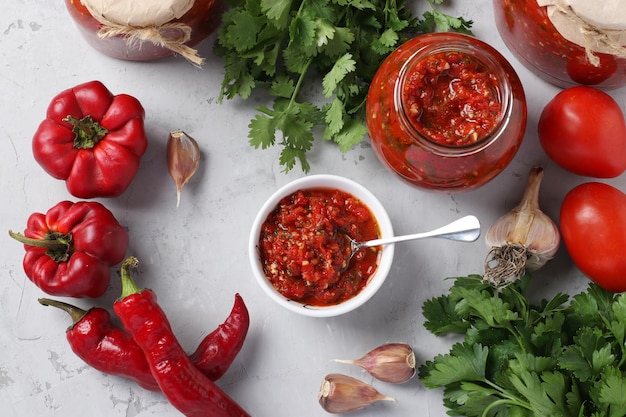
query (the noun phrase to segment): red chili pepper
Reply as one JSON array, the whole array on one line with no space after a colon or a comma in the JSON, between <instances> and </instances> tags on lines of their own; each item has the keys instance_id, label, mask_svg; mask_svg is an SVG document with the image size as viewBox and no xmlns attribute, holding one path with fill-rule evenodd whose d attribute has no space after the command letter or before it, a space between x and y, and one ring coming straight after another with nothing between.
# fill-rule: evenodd
<instances>
[{"instance_id":1,"label":"red chili pepper","mask_svg":"<svg viewBox=\"0 0 626 417\"><path fill-rule=\"evenodd\" d=\"M49 295L76 297L98 297L104 294L110 284L110 267L121 262L126 254L129 238L127 230L121 226L112 213L99 202L77 202L63 201L48 210L46 214L34 213L29 216L24 235L8 231L12 237L23 243L26 251L23 261L23 268L29 279Z\"/></svg>"},{"instance_id":2,"label":"red chili pepper","mask_svg":"<svg viewBox=\"0 0 626 417\"><path fill-rule=\"evenodd\" d=\"M201 341L194 353L190 355L190 358L197 368L201 370L207 377L214 381L218 379L226 372L241 349L245 340L249 326L249 312L241 296L236 293L234 304L227 319Z\"/></svg>"},{"instance_id":3,"label":"red chili pepper","mask_svg":"<svg viewBox=\"0 0 626 417\"><path fill-rule=\"evenodd\" d=\"M41 304L60 308L68 312L72 318L73 324L67 329L66 337L73 352L87 364L100 371L108 374L130 378L147 390L161 391L151 372L142 350L127 332L114 325L110 314L106 309L95 307L86 311L70 304L44 298L38 300Z\"/></svg>"},{"instance_id":4,"label":"red chili pepper","mask_svg":"<svg viewBox=\"0 0 626 417\"><path fill-rule=\"evenodd\" d=\"M99 371L113 375L130 378L147 390L161 391L151 372L142 350L132 337L124 330L116 326L111 319L110 313L105 309L97 307L86 310L63 302L40 297L39 301L42 305L57 307L67 312L72 317L73 323L67 330L66 336L73 352L86 363ZM229 367L242 346L247 332L249 321L248 311L240 295L236 293L234 306L226 321L203 339L191 358L197 368L212 380L218 380Z\"/></svg>"},{"instance_id":5,"label":"red chili pepper","mask_svg":"<svg viewBox=\"0 0 626 417\"><path fill-rule=\"evenodd\" d=\"M137 99L126 94L114 95L99 81L91 81L66 90L54 97L47 110L47 117L40 125L33 138L32 147L36 161L54 178L65 180L68 191L77 198L112 197L120 195L127 189L138 170L141 157L147 149L147 138L144 127L145 110Z\"/></svg>"},{"instance_id":6,"label":"red chili pepper","mask_svg":"<svg viewBox=\"0 0 626 417\"><path fill-rule=\"evenodd\" d=\"M124 326L144 352L152 373L165 396L174 407L188 417L250 417L247 412L212 381L199 371L184 351L174 334L166 315L157 302L156 295L151 290L138 288L130 275L130 268L138 266L138 259L129 256L122 264L121 270L122 284L122 295L114 304L114 310Z\"/></svg>"}]
</instances>

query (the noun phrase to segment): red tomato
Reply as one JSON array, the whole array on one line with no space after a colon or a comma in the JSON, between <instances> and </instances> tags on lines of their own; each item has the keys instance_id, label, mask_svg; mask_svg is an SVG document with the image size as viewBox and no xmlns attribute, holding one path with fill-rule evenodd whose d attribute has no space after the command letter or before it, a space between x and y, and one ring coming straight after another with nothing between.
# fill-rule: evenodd
<instances>
[{"instance_id":1,"label":"red tomato","mask_svg":"<svg viewBox=\"0 0 626 417\"><path fill-rule=\"evenodd\" d=\"M617 72L618 68L617 60L614 56L605 54L596 54L600 61L599 65L594 65L590 63L585 52L581 50L572 50L567 59L567 72L569 76L574 82L585 85L597 85L607 80Z\"/></svg>"},{"instance_id":2,"label":"red tomato","mask_svg":"<svg viewBox=\"0 0 626 417\"><path fill-rule=\"evenodd\" d=\"M538 123L538 133L541 144L547 155L562 168L579 175L601 178L611 178L619 176L626 170L626 126L621 108L610 95L592 87L579 86L566 89L557 94L544 108Z\"/></svg>"},{"instance_id":3,"label":"red tomato","mask_svg":"<svg viewBox=\"0 0 626 417\"><path fill-rule=\"evenodd\" d=\"M572 259L578 268L588 277L604 289L615 292L626 292L626 195L619 190L607 184L596 182L589 182L580 185L571 190L566 196L561 206L560 219L560 225L564 243Z\"/></svg>"}]
</instances>

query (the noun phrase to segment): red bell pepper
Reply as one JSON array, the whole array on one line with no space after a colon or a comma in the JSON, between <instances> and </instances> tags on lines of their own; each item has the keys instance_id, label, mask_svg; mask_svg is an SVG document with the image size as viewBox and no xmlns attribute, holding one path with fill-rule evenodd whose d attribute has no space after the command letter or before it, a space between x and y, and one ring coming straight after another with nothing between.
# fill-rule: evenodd
<instances>
[{"instance_id":1,"label":"red bell pepper","mask_svg":"<svg viewBox=\"0 0 626 417\"><path fill-rule=\"evenodd\" d=\"M147 148L147 138L144 126L145 111L137 99L126 94L114 95L99 81L91 81L66 90L58 94L51 102L47 110L47 117L40 125L33 138L32 147L35 160L54 178L65 180L68 191L77 198L111 197L119 196L126 190L138 171L140 160Z\"/></svg>"},{"instance_id":2,"label":"red bell pepper","mask_svg":"<svg viewBox=\"0 0 626 417\"><path fill-rule=\"evenodd\" d=\"M124 258L128 245L129 238L127 230L122 226L108 209L98 202L77 202L63 201L48 210L47 214L35 213L30 215L23 235L9 231L10 235L24 244L26 252L23 261L23 267L27 277L47 294L59 296L96 298L104 294L110 284L110 267L119 264Z\"/></svg>"}]
</instances>

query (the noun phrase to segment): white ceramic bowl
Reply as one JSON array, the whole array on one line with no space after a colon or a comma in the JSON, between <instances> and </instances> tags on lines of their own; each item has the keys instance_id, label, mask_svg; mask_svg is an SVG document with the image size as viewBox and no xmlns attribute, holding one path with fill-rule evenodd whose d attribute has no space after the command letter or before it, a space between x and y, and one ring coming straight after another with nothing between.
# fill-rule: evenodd
<instances>
[{"instance_id":1,"label":"white ceramic bowl","mask_svg":"<svg viewBox=\"0 0 626 417\"><path fill-rule=\"evenodd\" d=\"M254 276L261 287L270 298L288 310L307 316L316 317L328 317L340 315L353 310L362 305L372 297L382 285L388 274L392 263L394 252L394 245L388 245L383 247L380 255L377 269L363 289L355 296L339 304L327 306L316 306L306 305L290 299L279 293L265 276L258 250L258 244L262 225L281 199L299 190L315 188L328 188L341 190L354 196L367 206L376 218L382 238L393 237L393 227L386 211L377 198L366 188L350 179L333 175L309 175L293 181L283 186L271 195L263 205L255 218L249 238L249 258Z\"/></svg>"}]
</instances>

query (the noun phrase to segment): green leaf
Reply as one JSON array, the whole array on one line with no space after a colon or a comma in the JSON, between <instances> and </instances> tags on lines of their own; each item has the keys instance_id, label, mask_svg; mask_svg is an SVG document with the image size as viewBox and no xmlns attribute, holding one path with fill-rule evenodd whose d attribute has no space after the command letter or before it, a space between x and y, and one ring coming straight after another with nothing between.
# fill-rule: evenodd
<instances>
[{"instance_id":1,"label":"green leaf","mask_svg":"<svg viewBox=\"0 0 626 417\"><path fill-rule=\"evenodd\" d=\"M494 296L488 291L483 291L479 292L474 290L469 290L465 288L453 288L454 294L464 300L468 304L463 307L469 309L470 313L480 318L493 327L500 327L509 325L511 322L519 319L517 312L511 311L509 305L499 298Z\"/></svg>"},{"instance_id":2,"label":"green leaf","mask_svg":"<svg viewBox=\"0 0 626 417\"><path fill-rule=\"evenodd\" d=\"M528 300L520 290L517 286L510 285L506 287L501 289L500 294L500 298L508 304L510 309L518 312L519 318L525 321L527 325L530 325L531 318L530 315L531 306Z\"/></svg>"},{"instance_id":3,"label":"green leaf","mask_svg":"<svg viewBox=\"0 0 626 417\"><path fill-rule=\"evenodd\" d=\"M275 143L276 124L276 120L265 114L257 114L249 125L249 143L256 148L260 148L265 149L271 146Z\"/></svg>"},{"instance_id":4,"label":"green leaf","mask_svg":"<svg viewBox=\"0 0 626 417\"><path fill-rule=\"evenodd\" d=\"M571 416L585 417L585 402L583 398L583 394L576 383L572 383L570 391L566 393L566 403L568 411Z\"/></svg>"},{"instance_id":5,"label":"green leaf","mask_svg":"<svg viewBox=\"0 0 626 417\"><path fill-rule=\"evenodd\" d=\"M466 382L463 383L449 386L444 390L444 404L449 408L455 411L453 415L461 415L471 417L479 417L483 416L484 411L500 398L497 391L481 384ZM499 410L492 406L490 410L495 411ZM507 407L508 405L502 403L502 407Z\"/></svg>"},{"instance_id":6,"label":"green leaf","mask_svg":"<svg viewBox=\"0 0 626 417\"><path fill-rule=\"evenodd\" d=\"M366 10L364 9L376 10L376 7L373 2L372 2L368 0L351 0L344 3L359 10Z\"/></svg>"},{"instance_id":7,"label":"green leaf","mask_svg":"<svg viewBox=\"0 0 626 417\"><path fill-rule=\"evenodd\" d=\"M502 378L508 371L510 361L518 357L524 353L523 348L514 340L509 337L503 336L500 341L496 342L492 339L490 344L484 343L481 344L489 346L490 352L488 363L488 372L487 376L494 381L502 380ZM503 329L495 329L502 333Z\"/></svg>"},{"instance_id":8,"label":"green leaf","mask_svg":"<svg viewBox=\"0 0 626 417\"><path fill-rule=\"evenodd\" d=\"M280 120L279 127L283 132L285 140L285 144L292 148L305 151L309 150L312 146L313 140L313 136L310 130L313 124L304 117L300 117L300 112L294 112L296 111L283 114L283 116Z\"/></svg>"},{"instance_id":9,"label":"green leaf","mask_svg":"<svg viewBox=\"0 0 626 417\"><path fill-rule=\"evenodd\" d=\"M389 9L387 16L387 22L390 29L397 33L402 31L408 27L411 23L411 22L399 16L398 9Z\"/></svg>"},{"instance_id":10,"label":"green leaf","mask_svg":"<svg viewBox=\"0 0 626 417\"><path fill-rule=\"evenodd\" d=\"M608 368L601 379L598 383L599 394L599 398L605 405L605 410L608 410L607 417L623 417L626 413L626 378L622 372L615 368Z\"/></svg>"},{"instance_id":11,"label":"green leaf","mask_svg":"<svg viewBox=\"0 0 626 417\"><path fill-rule=\"evenodd\" d=\"M289 14L291 9L292 4L292 0L261 0L261 9L265 14L269 20L273 21L276 26L286 28L288 25Z\"/></svg>"},{"instance_id":12,"label":"green leaf","mask_svg":"<svg viewBox=\"0 0 626 417\"><path fill-rule=\"evenodd\" d=\"M612 305L613 319L608 325L608 330L610 330L614 337L617 345L622 346L626 345L626 294L622 293L616 297Z\"/></svg>"},{"instance_id":13,"label":"green leaf","mask_svg":"<svg viewBox=\"0 0 626 417\"><path fill-rule=\"evenodd\" d=\"M350 51L351 46L355 40L355 35L349 28L341 27L334 27L334 36L331 38L327 38L327 43L320 48L320 52L331 58L335 58L344 54Z\"/></svg>"},{"instance_id":14,"label":"green leaf","mask_svg":"<svg viewBox=\"0 0 626 417\"><path fill-rule=\"evenodd\" d=\"M327 140L331 139L341 131L344 126L346 114L343 101L337 97L335 97L330 104L324 107L326 127L326 129L322 137Z\"/></svg>"},{"instance_id":15,"label":"green leaf","mask_svg":"<svg viewBox=\"0 0 626 417\"><path fill-rule=\"evenodd\" d=\"M390 28L383 32L379 38L375 39L372 44L372 48L378 53L382 55L386 55L395 49L400 38L400 37L396 31Z\"/></svg>"},{"instance_id":16,"label":"green leaf","mask_svg":"<svg viewBox=\"0 0 626 417\"><path fill-rule=\"evenodd\" d=\"M458 343L452 346L449 354L438 355L431 361L427 361L419 370L420 378L426 387L431 388L443 387L452 384L471 381L480 382L485 380L486 364L489 353L489 349L480 345L476 345L470 346L466 344Z\"/></svg>"},{"instance_id":17,"label":"green leaf","mask_svg":"<svg viewBox=\"0 0 626 417\"><path fill-rule=\"evenodd\" d=\"M574 338L575 345L566 346L559 360L559 366L572 372L580 381L585 382L591 380L595 380L603 372L605 367L610 365L615 361L615 357L612 351L611 345L607 343L603 333L600 329L588 327L583 327L578 332Z\"/></svg>"},{"instance_id":18,"label":"green leaf","mask_svg":"<svg viewBox=\"0 0 626 417\"><path fill-rule=\"evenodd\" d=\"M316 27L315 38L317 47L322 47L327 44L334 39L336 30L334 26L333 26L323 19L317 19L316 23Z\"/></svg>"},{"instance_id":19,"label":"green leaf","mask_svg":"<svg viewBox=\"0 0 626 417\"><path fill-rule=\"evenodd\" d=\"M347 74L355 71L356 63L352 58L351 54L347 53L339 58L335 63L333 67L323 78L322 84L323 86L323 93L325 97L330 98L336 90L339 83L344 80Z\"/></svg>"},{"instance_id":20,"label":"green leaf","mask_svg":"<svg viewBox=\"0 0 626 417\"><path fill-rule=\"evenodd\" d=\"M590 380L592 376L591 365L579 347L575 346L568 346L559 358L559 364L562 368L571 372L576 376L576 378L583 382Z\"/></svg>"},{"instance_id":21,"label":"green leaf","mask_svg":"<svg viewBox=\"0 0 626 417\"><path fill-rule=\"evenodd\" d=\"M310 17L305 14L299 14L291 21L290 34L291 42L296 45L309 47L313 45L316 37L317 24Z\"/></svg>"},{"instance_id":22,"label":"green leaf","mask_svg":"<svg viewBox=\"0 0 626 417\"><path fill-rule=\"evenodd\" d=\"M541 355L555 355L561 352L562 349L561 336L562 329L565 321L565 316L562 312L557 312L546 317L545 320L535 324L530 335L530 341L536 349L536 352Z\"/></svg>"},{"instance_id":23,"label":"green leaf","mask_svg":"<svg viewBox=\"0 0 626 417\"><path fill-rule=\"evenodd\" d=\"M612 352L611 347L608 343L592 353L592 361L591 359L592 368L595 373L599 373L605 369L608 366L612 365L615 361L615 356Z\"/></svg>"},{"instance_id":24,"label":"green leaf","mask_svg":"<svg viewBox=\"0 0 626 417\"><path fill-rule=\"evenodd\" d=\"M535 415L538 416L552 417L563 416L566 409L566 401L567 383L563 374L559 372L554 372L546 371L539 373L526 365L527 358L523 359L509 362L511 371L510 380L515 389L527 399Z\"/></svg>"},{"instance_id":25,"label":"green leaf","mask_svg":"<svg viewBox=\"0 0 626 417\"><path fill-rule=\"evenodd\" d=\"M301 48L292 45L282 52L284 63L288 71L292 73L299 74L303 74L307 72L313 60L307 49L303 47Z\"/></svg>"},{"instance_id":26,"label":"green leaf","mask_svg":"<svg viewBox=\"0 0 626 417\"><path fill-rule=\"evenodd\" d=\"M334 136L334 141L339 144L339 148L341 152L346 152L353 148L356 144L360 143L363 138L367 133L367 128L361 121L349 119L339 133Z\"/></svg>"},{"instance_id":27,"label":"green leaf","mask_svg":"<svg viewBox=\"0 0 626 417\"><path fill-rule=\"evenodd\" d=\"M445 335L451 333L463 333L469 330L470 323L463 320L457 313L455 307L456 303L451 301L448 296L435 297L424 302L422 306L422 311L425 318L424 327L437 336Z\"/></svg>"},{"instance_id":28,"label":"green leaf","mask_svg":"<svg viewBox=\"0 0 626 417\"><path fill-rule=\"evenodd\" d=\"M261 25L263 21L261 19L241 10L233 10L229 16L229 24L224 26L224 34L219 39L224 46L226 44L238 52L241 53L253 48L257 43L257 34L260 30Z\"/></svg>"},{"instance_id":29,"label":"green leaf","mask_svg":"<svg viewBox=\"0 0 626 417\"><path fill-rule=\"evenodd\" d=\"M625 325L626 327L626 294L622 293L615 298L611 306L616 320Z\"/></svg>"},{"instance_id":30,"label":"green leaf","mask_svg":"<svg viewBox=\"0 0 626 417\"><path fill-rule=\"evenodd\" d=\"M286 76L280 76L275 78L275 79L272 83L269 91L271 95L275 97L290 98L295 92L295 84L294 80Z\"/></svg>"},{"instance_id":31,"label":"green leaf","mask_svg":"<svg viewBox=\"0 0 626 417\"><path fill-rule=\"evenodd\" d=\"M299 162L303 172L308 172L310 169L310 165L309 165L305 156L305 151L299 149L295 149L288 146L285 146L280 154L280 165L285 166L284 170L288 171L294 168L297 162Z\"/></svg>"}]
</instances>

